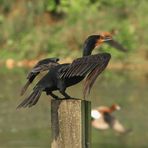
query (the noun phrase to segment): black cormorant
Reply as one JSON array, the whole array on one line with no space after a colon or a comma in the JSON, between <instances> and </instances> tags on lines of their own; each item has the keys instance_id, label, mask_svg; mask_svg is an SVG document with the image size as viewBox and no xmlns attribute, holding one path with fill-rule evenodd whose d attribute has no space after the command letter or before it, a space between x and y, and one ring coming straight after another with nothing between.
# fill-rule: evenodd
<instances>
[{"instance_id":1,"label":"black cormorant","mask_svg":"<svg viewBox=\"0 0 148 148\"><path fill-rule=\"evenodd\" d=\"M23 95L29 85L39 73L45 70L49 70L47 74L37 83L33 89L33 91L18 107L18 108L23 107L30 107L36 104L39 99L41 95L42 91L45 91L47 95L49 95L56 99L60 99L57 95L53 94L53 91L57 90L66 98L71 98L65 91L67 87L74 85L78 83L86 77L84 85L84 90L83 92L85 100L86 96L89 92L97 77L106 67L111 57L112 56L108 53L101 53L93 55L91 55L92 51L95 47L99 46L103 43L106 42L119 49L123 51L125 51L120 44L113 40L111 34L106 32L96 35L92 35L87 38L84 43L83 52L83 56L80 58L75 59L72 63L60 64L58 62L59 58L51 58L42 60L38 62L36 66L32 69L27 78L28 80L26 84L23 88L21 92Z\"/></svg>"}]
</instances>

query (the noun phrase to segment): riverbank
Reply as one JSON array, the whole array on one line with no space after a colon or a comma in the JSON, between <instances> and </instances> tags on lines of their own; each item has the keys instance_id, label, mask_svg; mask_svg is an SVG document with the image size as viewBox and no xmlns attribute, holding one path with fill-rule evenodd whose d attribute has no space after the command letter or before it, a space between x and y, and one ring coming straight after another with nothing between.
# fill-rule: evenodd
<instances>
[{"instance_id":1,"label":"riverbank","mask_svg":"<svg viewBox=\"0 0 148 148\"><path fill-rule=\"evenodd\" d=\"M125 58L122 62L122 60L114 60L112 59L109 64L107 68L113 70L120 70L125 69L123 70L138 71L136 70L141 71L148 72L148 60L143 56L147 55L142 53L140 54L141 53L137 53L135 54L131 54L126 61ZM8 59L0 62L0 67L4 67L10 70L13 70L15 68L30 68L34 66L37 62L40 59L30 60L21 60L17 61L11 58ZM69 58L64 58L60 60L60 63L70 63L74 60L73 59L72 57L67 57Z\"/></svg>"}]
</instances>

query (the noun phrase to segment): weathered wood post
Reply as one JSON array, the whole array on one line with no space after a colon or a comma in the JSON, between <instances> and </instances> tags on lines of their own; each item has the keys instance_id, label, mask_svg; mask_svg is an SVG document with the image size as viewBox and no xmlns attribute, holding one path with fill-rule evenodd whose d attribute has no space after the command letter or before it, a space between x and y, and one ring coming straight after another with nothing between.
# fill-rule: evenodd
<instances>
[{"instance_id":1,"label":"weathered wood post","mask_svg":"<svg viewBox=\"0 0 148 148\"><path fill-rule=\"evenodd\" d=\"M52 139L51 148L90 148L91 146L91 140L90 123L91 119L90 115L91 107L91 102L83 100L73 99L66 99L64 100L52 100L51 103L51 123L52 135Z\"/></svg>"}]
</instances>

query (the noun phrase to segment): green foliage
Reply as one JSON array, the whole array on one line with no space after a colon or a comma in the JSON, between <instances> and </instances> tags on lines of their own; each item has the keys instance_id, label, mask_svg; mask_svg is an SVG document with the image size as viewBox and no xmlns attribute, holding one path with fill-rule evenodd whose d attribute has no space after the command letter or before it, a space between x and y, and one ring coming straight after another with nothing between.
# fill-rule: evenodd
<instances>
[{"instance_id":1,"label":"green foliage","mask_svg":"<svg viewBox=\"0 0 148 148\"><path fill-rule=\"evenodd\" d=\"M117 40L123 44L127 48L132 52L133 50L141 47L146 48L148 38L146 33L147 29L147 10L148 5L146 0L137 1L133 0L130 1L126 0L112 0L108 1L104 0L78 0L74 1L60 0L45 0L41 1L41 0L24 1L22 0L18 1L14 0L10 1L6 0L0 0L0 28L1 26L0 35L0 54L3 55L1 59L12 58L18 59L22 59L26 58L29 59L36 58L42 56L57 56L64 57L68 56L75 57L81 54L81 51L79 51L82 47L83 43L85 39L88 35L105 31L117 30L118 34L113 37ZM101 50L111 52L114 58L123 59L126 55L106 45L105 44ZM61 17L64 15L66 17Z\"/></svg>"},{"instance_id":2,"label":"green foliage","mask_svg":"<svg viewBox=\"0 0 148 148\"><path fill-rule=\"evenodd\" d=\"M46 6L46 9L50 11L58 12L71 13L78 12L76 13L80 12L88 6L89 2L89 0L84 0L86 1L82 0L71 1L73 0L69 1L65 0L59 0L59 4L58 2L57 4L55 0L48 0L48 2Z\"/></svg>"}]
</instances>

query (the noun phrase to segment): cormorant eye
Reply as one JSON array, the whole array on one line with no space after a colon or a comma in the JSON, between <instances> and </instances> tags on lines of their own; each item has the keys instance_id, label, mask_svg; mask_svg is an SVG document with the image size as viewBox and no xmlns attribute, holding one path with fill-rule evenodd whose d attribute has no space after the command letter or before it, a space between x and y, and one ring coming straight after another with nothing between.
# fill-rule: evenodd
<instances>
[{"instance_id":1,"label":"cormorant eye","mask_svg":"<svg viewBox=\"0 0 148 148\"><path fill-rule=\"evenodd\" d=\"M104 38L104 36L100 36L100 39L103 40Z\"/></svg>"}]
</instances>

